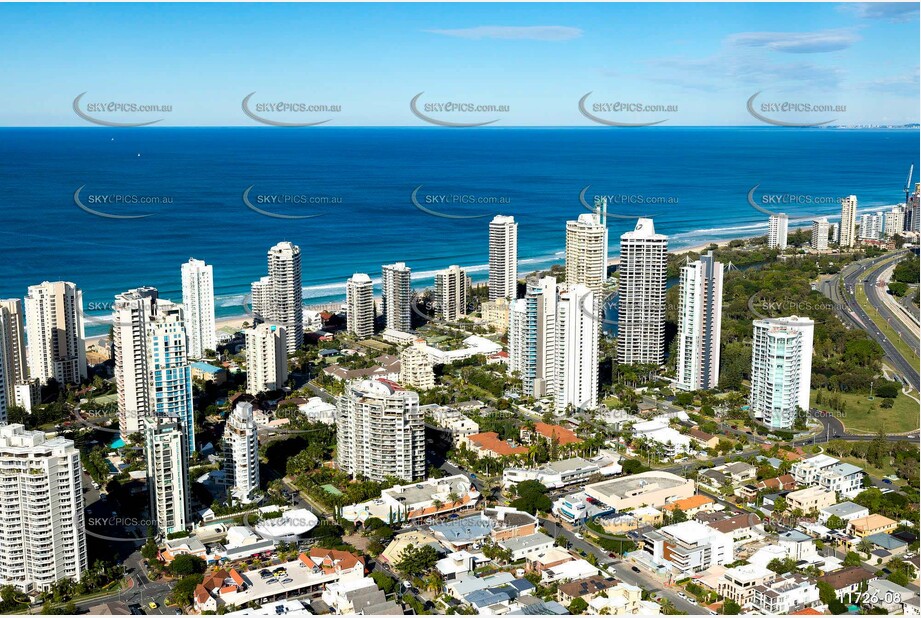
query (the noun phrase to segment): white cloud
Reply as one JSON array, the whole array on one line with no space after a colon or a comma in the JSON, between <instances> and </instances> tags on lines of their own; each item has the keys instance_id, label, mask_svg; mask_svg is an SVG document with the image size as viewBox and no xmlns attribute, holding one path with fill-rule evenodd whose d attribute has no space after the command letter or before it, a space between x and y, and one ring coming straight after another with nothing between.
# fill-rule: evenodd
<instances>
[{"instance_id":1,"label":"white cloud","mask_svg":"<svg viewBox=\"0 0 921 618\"><path fill-rule=\"evenodd\" d=\"M858 17L864 19L885 19L892 22L901 22L910 21L917 18L919 11L919 4L916 2L856 2L839 5L840 10L854 13Z\"/></svg>"},{"instance_id":2,"label":"white cloud","mask_svg":"<svg viewBox=\"0 0 921 618\"><path fill-rule=\"evenodd\" d=\"M485 39L526 40L553 41L565 41L582 37L583 31L578 28L562 26L479 26L471 28L426 30L428 32L452 37L478 40Z\"/></svg>"},{"instance_id":3,"label":"white cloud","mask_svg":"<svg viewBox=\"0 0 921 618\"><path fill-rule=\"evenodd\" d=\"M856 33L848 30L826 30L822 31L799 33L767 32L750 32L734 34L727 37L726 42L735 46L767 48L773 51L788 53L823 53L844 50L861 39Z\"/></svg>"}]
</instances>

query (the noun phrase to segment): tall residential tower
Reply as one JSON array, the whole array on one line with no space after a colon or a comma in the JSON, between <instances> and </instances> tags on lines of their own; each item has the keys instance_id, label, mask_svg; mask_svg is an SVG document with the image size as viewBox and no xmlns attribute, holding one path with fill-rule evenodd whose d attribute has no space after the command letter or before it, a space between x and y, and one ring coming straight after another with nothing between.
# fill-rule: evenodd
<instances>
[{"instance_id":1,"label":"tall residential tower","mask_svg":"<svg viewBox=\"0 0 921 618\"><path fill-rule=\"evenodd\" d=\"M215 350L217 346L215 323L213 272L213 267L200 260L192 258L181 266L182 292L182 303L185 311L186 329L188 337L188 355L193 358L202 358L205 350Z\"/></svg>"},{"instance_id":2,"label":"tall residential tower","mask_svg":"<svg viewBox=\"0 0 921 618\"><path fill-rule=\"evenodd\" d=\"M514 300L517 296L517 224L512 216L497 215L491 222L489 228L489 300L494 301L500 298Z\"/></svg>"},{"instance_id":3,"label":"tall residential tower","mask_svg":"<svg viewBox=\"0 0 921 618\"><path fill-rule=\"evenodd\" d=\"M644 364L661 365L664 360L668 236L655 233L653 219L640 218L634 230L621 235L619 278L617 361L620 364Z\"/></svg>"},{"instance_id":4,"label":"tall residential tower","mask_svg":"<svg viewBox=\"0 0 921 618\"><path fill-rule=\"evenodd\" d=\"M719 377L723 274L723 265L715 260L712 251L696 260L681 267L680 278L678 320L677 387L687 391L711 389L717 386Z\"/></svg>"}]
</instances>

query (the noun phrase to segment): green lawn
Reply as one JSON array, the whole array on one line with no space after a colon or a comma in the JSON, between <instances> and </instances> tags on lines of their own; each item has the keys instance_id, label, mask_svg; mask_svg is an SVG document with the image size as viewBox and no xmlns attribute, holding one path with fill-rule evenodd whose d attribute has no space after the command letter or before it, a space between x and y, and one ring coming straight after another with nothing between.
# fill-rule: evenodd
<instances>
[{"instance_id":1,"label":"green lawn","mask_svg":"<svg viewBox=\"0 0 921 618\"><path fill-rule=\"evenodd\" d=\"M846 405L843 416L839 418L848 430L857 433L876 434L881 428L888 433L902 433L919 429L919 406L917 402L900 393L894 401L892 409L885 409L881 407L883 399L877 397L870 401L867 394L855 394L841 393L842 398ZM812 390L810 405L819 409L828 410L828 406L824 404L820 405L816 404L816 398L817 390Z\"/></svg>"}]
</instances>

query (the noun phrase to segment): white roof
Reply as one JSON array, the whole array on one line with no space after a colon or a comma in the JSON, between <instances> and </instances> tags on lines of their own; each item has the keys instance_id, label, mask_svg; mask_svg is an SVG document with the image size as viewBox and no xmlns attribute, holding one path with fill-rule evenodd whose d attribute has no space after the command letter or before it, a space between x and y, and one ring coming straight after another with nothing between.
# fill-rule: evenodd
<instances>
[{"instance_id":1,"label":"white roof","mask_svg":"<svg viewBox=\"0 0 921 618\"><path fill-rule=\"evenodd\" d=\"M687 520L687 521L663 527L660 530L672 536L682 542L690 544L713 536L717 531L695 520Z\"/></svg>"}]
</instances>

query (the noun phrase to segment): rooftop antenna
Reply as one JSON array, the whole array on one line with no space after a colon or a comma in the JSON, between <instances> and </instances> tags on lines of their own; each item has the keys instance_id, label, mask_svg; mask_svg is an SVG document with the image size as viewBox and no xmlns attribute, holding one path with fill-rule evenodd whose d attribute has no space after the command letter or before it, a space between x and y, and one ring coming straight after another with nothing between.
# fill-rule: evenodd
<instances>
[{"instance_id":1,"label":"rooftop antenna","mask_svg":"<svg viewBox=\"0 0 921 618\"><path fill-rule=\"evenodd\" d=\"M905 201L906 205L908 205L911 188L911 181L913 173L913 164L911 164L908 176L904 190L905 192Z\"/></svg>"}]
</instances>

